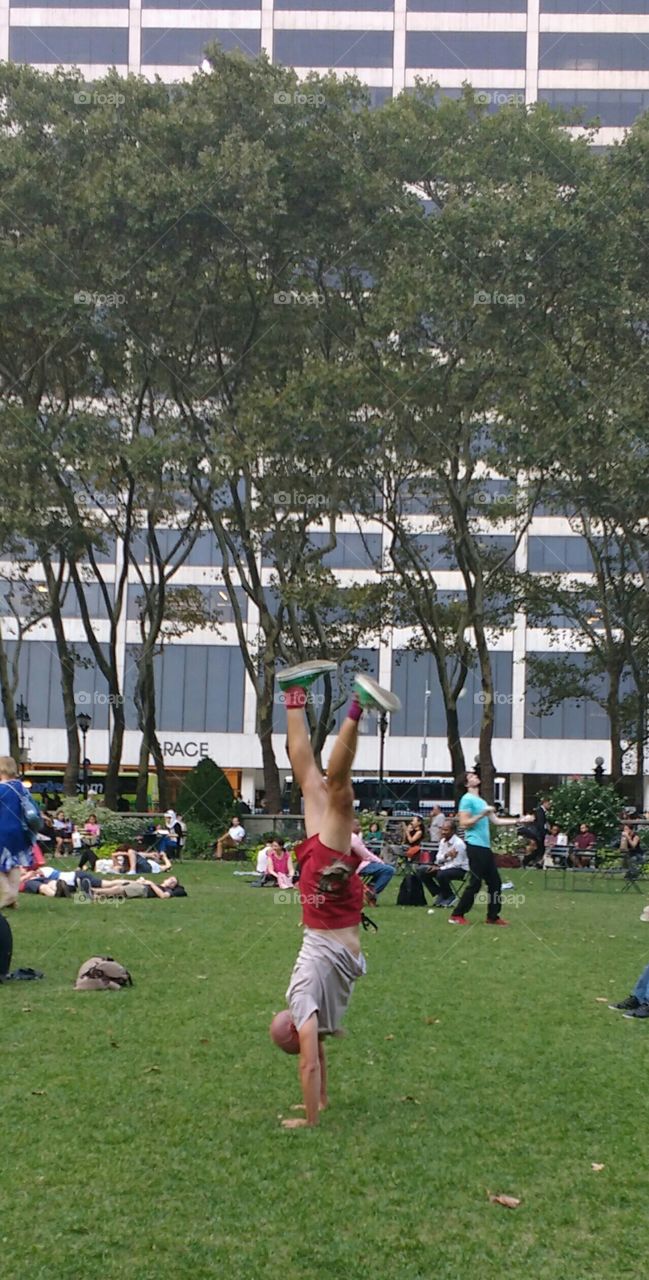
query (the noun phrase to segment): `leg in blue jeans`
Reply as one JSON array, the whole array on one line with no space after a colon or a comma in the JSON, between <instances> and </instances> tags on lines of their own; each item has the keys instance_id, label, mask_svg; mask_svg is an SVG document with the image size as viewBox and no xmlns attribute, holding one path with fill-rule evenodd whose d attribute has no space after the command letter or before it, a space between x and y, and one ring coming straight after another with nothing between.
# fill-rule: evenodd
<instances>
[{"instance_id":1,"label":"leg in blue jeans","mask_svg":"<svg viewBox=\"0 0 649 1280\"><path fill-rule=\"evenodd\" d=\"M649 965L647 965L637 982L632 993L638 1000L642 1004L649 1003Z\"/></svg>"},{"instance_id":2,"label":"leg in blue jeans","mask_svg":"<svg viewBox=\"0 0 649 1280\"><path fill-rule=\"evenodd\" d=\"M377 897L384 889L388 885L395 873L395 868L387 864L378 864L370 863L361 873L363 877L371 878L371 885Z\"/></svg>"}]
</instances>

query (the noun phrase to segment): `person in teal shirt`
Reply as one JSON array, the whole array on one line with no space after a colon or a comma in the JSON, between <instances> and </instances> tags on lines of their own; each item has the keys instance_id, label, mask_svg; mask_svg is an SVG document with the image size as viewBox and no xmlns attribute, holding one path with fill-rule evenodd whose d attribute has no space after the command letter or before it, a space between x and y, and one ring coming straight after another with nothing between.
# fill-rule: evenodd
<instances>
[{"instance_id":1,"label":"person in teal shirt","mask_svg":"<svg viewBox=\"0 0 649 1280\"><path fill-rule=\"evenodd\" d=\"M479 796L480 776L474 769L466 773L466 791L460 802L458 810L460 830L466 843L470 869L468 881L453 914L449 919L449 924L460 925L470 924L466 917L484 880L488 893L487 924L501 926L509 924L500 917L502 882L491 847L490 825L507 826L517 826L522 822L530 821L529 815L522 818L499 818L494 809Z\"/></svg>"}]
</instances>

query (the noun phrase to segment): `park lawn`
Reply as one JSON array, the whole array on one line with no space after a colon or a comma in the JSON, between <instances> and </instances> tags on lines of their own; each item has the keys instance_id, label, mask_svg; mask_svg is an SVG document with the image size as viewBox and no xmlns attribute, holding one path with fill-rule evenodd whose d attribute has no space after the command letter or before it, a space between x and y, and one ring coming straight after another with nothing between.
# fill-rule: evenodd
<instances>
[{"instance_id":1,"label":"park lawn","mask_svg":"<svg viewBox=\"0 0 649 1280\"><path fill-rule=\"evenodd\" d=\"M185 900L93 905L22 897L12 921L16 965L41 967L46 981L0 987L3 1142L0 1237L3 1280L170 1280L222 1276L226 1280L457 1280L476 1275L481 1280L615 1280L646 1275L646 1207L649 1200L644 1112L649 1025L611 1013L597 997L622 998L649 957L649 928L638 919L644 901L637 893L544 891L540 872L512 873L522 902L507 906L511 930L484 928L484 907L475 906L472 929L451 929L443 912L396 908L394 881L375 914L381 930L364 938L369 974L359 983L347 1018L348 1036L330 1047L330 1108L318 1130L285 1132L278 1121L299 1098L294 1064L268 1041L268 1022L280 1007L300 938L298 908L233 876L229 865L186 864L181 873L191 895ZM131 969L136 985L124 993L74 993L77 966L91 954L111 954ZM515 1211L488 1202L487 1192L512 1194L523 1201Z\"/></svg>"}]
</instances>

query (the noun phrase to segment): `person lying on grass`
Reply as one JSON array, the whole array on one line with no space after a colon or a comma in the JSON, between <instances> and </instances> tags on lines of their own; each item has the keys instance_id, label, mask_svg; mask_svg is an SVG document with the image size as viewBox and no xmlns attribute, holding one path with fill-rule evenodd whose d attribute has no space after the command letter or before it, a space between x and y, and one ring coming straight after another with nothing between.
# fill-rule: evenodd
<instances>
[{"instance_id":1,"label":"person lying on grass","mask_svg":"<svg viewBox=\"0 0 649 1280\"><path fill-rule=\"evenodd\" d=\"M304 938L287 990L288 1008L275 1016L270 1028L272 1040L287 1053L300 1054L299 1070L305 1116L285 1119L281 1124L288 1129L318 1125L319 1112L327 1106L327 1068L323 1045L324 1036L341 1034L341 1023L358 977L366 971L359 938L363 901L363 885L356 872L363 858L350 850L355 807L351 773L357 743L360 718L364 710L395 711L401 706L397 698L363 673L354 679L354 698L330 755L325 782L314 757L304 711L309 688L318 676L335 670L335 663L314 660L280 672L277 680L285 696L288 740L287 748L293 774L302 791L307 839L295 849L300 870L299 895L303 910Z\"/></svg>"},{"instance_id":2,"label":"person lying on grass","mask_svg":"<svg viewBox=\"0 0 649 1280\"><path fill-rule=\"evenodd\" d=\"M143 877L133 880L120 880L105 884L98 888L91 888L91 895L93 899L98 901L111 898L136 899L157 899L166 900L174 898L187 896L187 892L175 876L169 876L159 885Z\"/></svg>"}]
</instances>

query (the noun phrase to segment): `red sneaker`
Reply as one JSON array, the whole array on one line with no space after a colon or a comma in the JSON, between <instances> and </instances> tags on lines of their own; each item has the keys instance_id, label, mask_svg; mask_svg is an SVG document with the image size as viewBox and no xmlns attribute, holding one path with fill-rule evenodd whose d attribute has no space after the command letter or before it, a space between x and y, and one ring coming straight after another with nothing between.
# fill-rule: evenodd
<instances>
[{"instance_id":1,"label":"red sneaker","mask_svg":"<svg viewBox=\"0 0 649 1280\"><path fill-rule=\"evenodd\" d=\"M493 919L488 918L485 920L485 924L489 925L505 927L509 927L510 924L511 923L501 918Z\"/></svg>"},{"instance_id":2,"label":"red sneaker","mask_svg":"<svg viewBox=\"0 0 649 1280\"><path fill-rule=\"evenodd\" d=\"M461 916L456 916L454 915L449 917L448 923L454 925L467 925L470 923L465 917Z\"/></svg>"}]
</instances>

